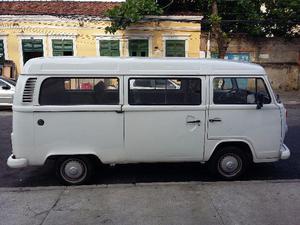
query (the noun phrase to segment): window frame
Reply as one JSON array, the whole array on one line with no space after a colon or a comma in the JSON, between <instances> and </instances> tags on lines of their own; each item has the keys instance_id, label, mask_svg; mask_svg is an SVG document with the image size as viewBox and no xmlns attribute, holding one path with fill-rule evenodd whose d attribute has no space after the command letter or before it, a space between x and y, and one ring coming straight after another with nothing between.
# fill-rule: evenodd
<instances>
[{"instance_id":1,"label":"window frame","mask_svg":"<svg viewBox=\"0 0 300 225\"><path fill-rule=\"evenodd\" d=\"M3 42L4 54L4 60L9 60L8 49L7 40L7 36L9 35L5 34L0 34L0 40L4 41Z\"/></svg>"},{"instance_id":2,"label":"window frame","mask_svg":"<svg viewBox=\"0 0 300 225\"><path fill-rule=\"evenodd\" d=\"M119 45L120 57L124 56L123 47L124 49L124 42L125 40L122 35L112 35L106 34L108 35L95 35L96 38L95 39L96 43L95 44L96 46L95 51L96 56L97 56L101 57L100 52L100 41L105 40L117 40L119 41Z\"/></svg>"},{"instance_id":3,"label":"window frame","mask_svg":"<svg viewBox=\"0 0 300 225\"><path fill-rule=\"evenodd\" d=\"M54 56L53 55L52 40L57 40L55 39L64 40L72 40L73 42L73 56L77 56L77 44L76 40L77 36L76 34L71 34L69 35L50 35L47 41L47 43L49 47L49 51L48 55L50 56Z\"/></svg>"},{"instance_id":4,"label":"window frame","mask_svg":"<svg viewBox=\"0 0 300 225\"><path fill-rule=\"evenodd\" d=\"M126 91L127 104L132 107L157 107L161 108L170 106L181 107L198 107L203 105L205 101L203 98L205 95L203 84L205 81L202 77L196 76L154 76L156 77L150 76L146 76L148 77L142 76L128 76L127 79L127 93ZM131 104L130 101L130 90L131 92L130 85L130 81L133 79L164 79L168 80L181 79L179 80L188 79L196 79L200 80L200 100L199 104ZM177 89L164 89L171 91ZM151 90L161 90L159 89L148 89Z\"/></svg>"},{"instance_id":5,"label":"window frame","mask_svg":"<svg viewBox=\"0 0 300 225\"><path fill-rule=\"evenodd\" d=\"M61 38L57 37L59 38L51 38L51 44L52 56L54 56L54 52L56 52L54 49L54 41L62 41L62 46L64 45L63 42L66 41L71 41L72 43L72 56L76 55L75 54L74 47L74 40L71 38ZM63 50L62 52L64 52Z\"/></svg>"},{"instance_id":6,"label":"window frame","mask_svg":"<svg viewBox=\"0 0 300 225\"><path fill-rule=\"evenodd\" d=\"M165 41L165 57L171 57L169 58L176 57L182 57L182 58L186 57L186 40L179 39L175 40L177 39L168 39L166 40ZM168 41L169 43L172 42L183 42L184 44L183 56L169 56L167 55L168 51Z\"/></svg>"},{"instance_id":7,"label":"window frame","mask_svg":"<svg viewBox=\"0 0 300 225\"><path fill-rule=\"evenodd\" d=\"M98 52L99 56L104 56L106 55L102 55L101 52L101 42L104 41L109 41L109 42L113 41L117 41L118 43L118 48L119 54L118 56L114 56L110 55L109 57L120 57L121 55L121 41L118 39L99 39L97 40L98 44Z\"/></svg>"},{"instance_id":8,"label":"window frame","mask_svg":"<svg viewBox=\"0 0 300 225\"><path fill-rule=\"evenodd\" d=\"M3 60L5 61L7 57L6 54L6 48L5 43L6 45L4 38L3 40L0 36L0 42L2 42L2 47L3 53L2 51L3 56Z\"/></svg>"},{"instance_id":9,"label":"window frame","mask_svg":"<svg viewBox=\"0 0 300 225\"><path fill-rule=\"evenodd\" d=\"M25 64L24 63L23 49L22 44L22 40L34 39L42 39L43 47L43 56L47 56L47 52L46 39L47 41L46 35L28 35L20 34L22 35L17 35L19 39L19 60L20 70L22 71Z\"/></svg>"},{"instance_id":10,"label":"window frame","mask_svg":"<svg viewBox=\"0 0 300 225\"><path fill-rule=\"evenodd\" d=\"M142 38L129 38L128 41L128 56L131 57L142 57L144 58L151 57L152 47L150 43L151 42L150 38L146 38L140 37ZM147 42L147 46L148 50L147 48L148 52L147 50L147 56L131 56L130 42L132 42L133 41L145 41Z\"/></svg>"},{"instance_id":11,"label":"window frame","mask_svg":"<svg viewBox=\"0 0 300 225\"><path fill-rule=\"evenodd\" d=\"M123 77L121 76L100 76L95 75L93 76L48 76L41 80L39 83L38 87L36 87L37 90L36 97L34 97L34 102L36 102L36 105L47 108L52 107L57 108L55 107L61 108L68 107L66 108L72 107L79 108L83 107L86 108L90 107L95 108L101 108L106 107L110 108L123 105ZM118 104L65 104L61 105L57 104L56 105L52 104L40 104L40 101L42 89L44 82L49 79L54 79L60 78L58 79L117 79L118 83ZM76 93L76 90L67 90L68 92L72 92L75 91ZM87 91L86 89L82 92Z\"/></svg>"},{"instance_id":12,"label":"window frame","mask_svg":"<svg viewBox=\"0 0 300 225\"><path fill-rule=\"evenodd\" d=\"M255 79L255 84L257 84L257 79L261 79L270 98L270 102L268 103L264 103L264 105L270 105L274 103L274 101L272 93L269 85L265 76L265 75L239 75L235 74L231 75L224 74L226 75L216 75L210 76L210 92L209 90L210 96L210 105L223 107L230 106L249 107L253 108L252 107L257 105L257 103L239 104L235 103L223 104L214 103L214 79L222 78L223 79L241 78L244 79ZM255 88L257 89L257 85Z\"/></svg>"},{"instance_id":13,"label":"window frame","mask_svg":"<svg viewBox=\"0 0 300 225\"><path fill-rule=\"evenodd\" d=\"M188 58L189 56L189 42L191 35L177 35L167 34L163 34L163 57L169 58L170 57L166 56L166 41L169 40L184 40L185 42L185 56L181 58Z\"/></svg>"}]
</instances>

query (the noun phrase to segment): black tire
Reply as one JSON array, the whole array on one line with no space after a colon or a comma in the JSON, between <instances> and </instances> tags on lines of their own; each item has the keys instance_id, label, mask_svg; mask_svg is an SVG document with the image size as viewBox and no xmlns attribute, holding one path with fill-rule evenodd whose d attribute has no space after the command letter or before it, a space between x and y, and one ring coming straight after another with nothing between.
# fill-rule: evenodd
<instances>
[{"instance_id":1,"label":"black tire","mask_svg":"<svg viewBox=\"0 0 300 225\"><path fill-rule=\"evenodd\" d=\"M249 157L247 153L242 151L240 148L233 146L231 147L225 147L217 152L213 155L211 160L210 161L210 166L212 173L222 180L235 180L243 175L249 165Z\"/></svg>"},{"instance_id":2,"label":"black tire","mask_svg":"<svg viewBox=\"0 0 300 225\"><path fill-rule=\"evenodd\" d=\"M85 184L89 182L93 174L93 170L94 166L92 162L88 157L82 156L65 156L59 158L56 163L56 173L61 183L67 185L78 185Z\"/></svg>"}]
</instances>

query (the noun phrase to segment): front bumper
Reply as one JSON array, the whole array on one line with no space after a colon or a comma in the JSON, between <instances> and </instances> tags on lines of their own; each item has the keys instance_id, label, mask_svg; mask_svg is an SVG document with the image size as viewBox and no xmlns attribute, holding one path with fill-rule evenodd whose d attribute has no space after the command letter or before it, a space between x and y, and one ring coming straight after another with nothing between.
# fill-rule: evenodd
<instances>
[{"instance_id":1,"label":"front bumper","mask_svg":"<svg viewBox=\"0 0 300 225\"><path fill-rule=\"evenodd\" d=\"M287 159L289 158L291 153L290 152L289 148L284 144L283 144L280 150L280 159L285 160L283 159Z\"/></svg>"},{"instance_id":2,"label":"front bumper","mask_svg":"<svg viewBox=\"0 0 300 225\"><path fill-rule=\"evenodd\" d=\"M22 168L27 166L28 164L28 160L24 158L15 158L15 157L12 153L12 156L11 154L7 160L7 165L11 168Z\"/></svg>"}]
</instances>

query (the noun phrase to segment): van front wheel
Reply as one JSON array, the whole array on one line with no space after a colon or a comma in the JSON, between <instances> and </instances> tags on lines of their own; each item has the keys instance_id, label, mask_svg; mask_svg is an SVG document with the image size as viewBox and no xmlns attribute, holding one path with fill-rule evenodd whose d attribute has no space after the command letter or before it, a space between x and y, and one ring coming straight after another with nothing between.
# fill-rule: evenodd
<instances>
[{"instance_id":1,"label":"van front wheel","mask_svg":"<svg viewBox=\"0 0 300 225\"><path fill-rule=\"evenodd\" d=\"M212 172L218 176L220 178L224 180L234 180L238 178L243 174L246 169L248 165L248 159L246 154L242 152L242 150L236 147L225 147L214 155L211 161L211 166Z\"/></svg>"},{"instance_id":2,"label":"van front wheel","mask_svg":"<svg viewBox=\"0 0 300 225\"><path fill-rule=\"evenodd\" d=\"M70 185L79 185L85 183L86 183L90 180L92 173L92 166L91 162L87 157L81 156L68 156L66 157L62 157L58 159L57 164L57 174L60 180L63 184Z\"/></svg>"}]
</instances>

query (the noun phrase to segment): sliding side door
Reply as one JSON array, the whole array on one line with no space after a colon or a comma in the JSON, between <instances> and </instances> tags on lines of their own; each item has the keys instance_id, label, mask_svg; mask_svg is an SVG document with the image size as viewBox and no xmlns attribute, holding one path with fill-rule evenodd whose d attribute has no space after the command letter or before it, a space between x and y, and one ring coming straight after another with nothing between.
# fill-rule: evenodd
<instances>
[{"instance_id":1,"label":"sliding side door","mask_svg":"<svg viewBox=\"0 0 300 225\"><path fill-rule=\"evenodd\" d=\"M204 77L151 77L147 78L143 77L124 77L125 101L123 108L125 115L125 155L126 161L135 162L156 162L189 161L199 161L203 159L205 120L204 90L201 86L204 82Z\"/></svg>"}]
</instances>

